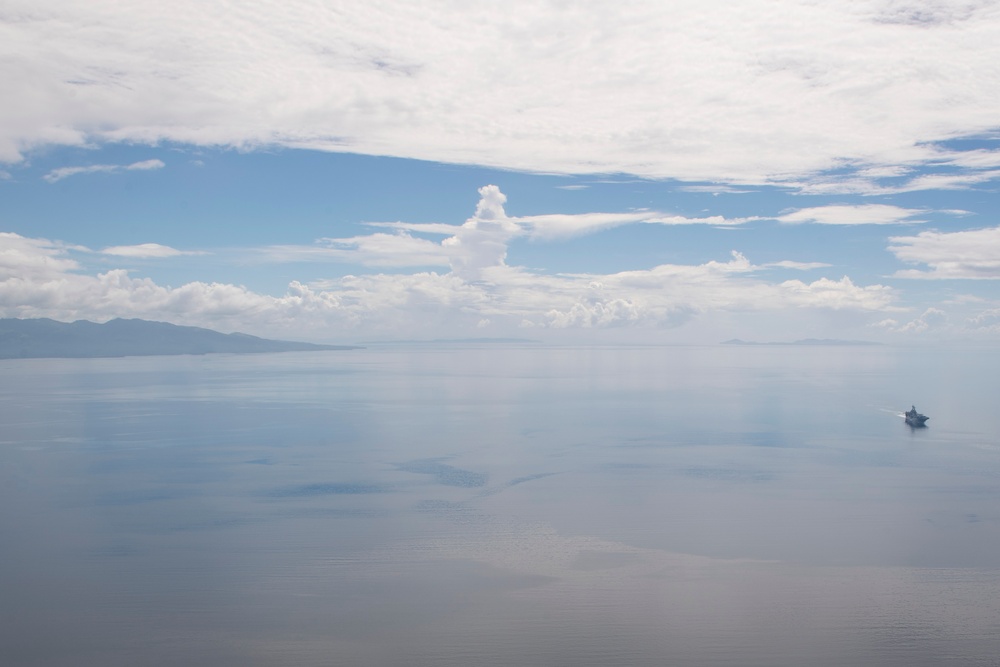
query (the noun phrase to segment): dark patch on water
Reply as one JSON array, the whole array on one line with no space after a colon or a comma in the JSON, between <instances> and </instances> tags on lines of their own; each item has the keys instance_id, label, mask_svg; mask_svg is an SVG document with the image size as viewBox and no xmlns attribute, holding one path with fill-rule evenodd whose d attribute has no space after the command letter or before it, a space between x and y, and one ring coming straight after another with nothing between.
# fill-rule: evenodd
<instances>
[{"instance_id":1,"label":"dark patch on water","mask_svg":"<svg viewBox=\"0 0 1000 667\"><path fill-rule=\"evenodd\" d=\"M484 490L477 495L480 497L486 497L497 494L503 491L524 483L541 479L558 473L539 473L515 478L502 485Z\"/></svg>"},{"instance_id":2,"label":"dark patch on water","mask_svg":"<svg viewBox=\"0 0 1000 667\"><path fill-rule=\"evenodd\" d=\"M509 481L506 486L511 487L520 484L544 478L555 474L557 473L539 473L515 478Z\"/></svg>"},{"instance_id":3,"label":"dark patch on water","mask_svg":"<svg viewBox=\"0 0 1000 667\"><path fill-rule=\"evenodd\" d=\"M274 498L287 498L310 497L333 495L353 495L387 493L390 489L383 485L367 483L314 483L274 489L263 495Z\"/></svg>"},{"instance_id":4,"label":"dark patch on water","mask_svg":"<svg viewBox=\"0 0 1000 667\"><path fill-rule=\"evenodd\" d=\"M401 471L432 476L439 485L464 488L477 488L485 486L488 480L488 474L461 469L442 463L440 459L422 459L408 462L397 467Z\"/></svg>"}]
</instances>

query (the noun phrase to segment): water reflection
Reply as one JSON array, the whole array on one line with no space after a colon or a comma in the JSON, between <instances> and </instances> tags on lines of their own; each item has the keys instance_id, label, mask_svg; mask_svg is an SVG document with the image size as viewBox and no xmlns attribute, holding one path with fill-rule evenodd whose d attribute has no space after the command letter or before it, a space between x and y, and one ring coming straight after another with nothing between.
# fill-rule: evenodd
<instances>
[{"instance_id":1,"label":"water reflection","mask_svg":"<svg viewBox=\"0 0 1000 667\"><path fill-rule=\"evenodd\" d=\"M19 360L2 363L0 413L5 427L0 448L0 609L0 641L11 664L72 665L477 664L896 665L989 664L1000 651L1000 604L992 593L1000 582L1000 451L993 436L1000 427L986 387L1000 365L995 355L926 355L920 374L891 349L776 350L763 348L370 350L345 353L126 360ZM896 405L901 389L934 407L935 429L902 429Z\"/></svg>"}]
</instances>

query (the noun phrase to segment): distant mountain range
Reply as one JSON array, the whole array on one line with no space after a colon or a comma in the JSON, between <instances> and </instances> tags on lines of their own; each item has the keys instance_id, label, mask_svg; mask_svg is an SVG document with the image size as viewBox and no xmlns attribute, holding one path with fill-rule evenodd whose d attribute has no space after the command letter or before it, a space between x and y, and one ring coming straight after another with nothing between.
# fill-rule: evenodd
<instances>
[{"instance_id":1,"label":"distant mountain range","mask_svg":"<svg viewBox=\"0 0 1000 667\"><path fill-rule=\"evenodd\" d=\"M70 323L65 323L47 319L0 319L0 358L40 358L49 357L72 358L110 357L224 353L256 353L358 349L352 346L341 346L270 340L239 333L225 334L207 329L136 319L115 319L103 324L83 320Z\"/></svg>"},{"instance_id":2,"label":"distant mountain range","mask_svg":"<svg viewBox=\"0 0 1000 667\"><path fill-rule=\"evenodd\" d=\"M812 338L797 340L793 342L763 342L746 341L739 339L733 339L725 341L721 344L734 345L786 345L809 346L879 346L883 343L865 341L830 339L817 339Z\"/></svg>"}]
</instances>

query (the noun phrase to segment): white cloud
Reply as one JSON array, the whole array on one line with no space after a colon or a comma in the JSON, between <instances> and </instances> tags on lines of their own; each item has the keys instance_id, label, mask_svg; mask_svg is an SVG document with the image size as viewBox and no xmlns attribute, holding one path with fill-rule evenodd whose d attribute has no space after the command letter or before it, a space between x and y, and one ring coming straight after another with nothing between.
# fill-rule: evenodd
<instances>
[{"instance_id":1,"label":"white cloud","mask_svg":"<svg viewBox=\"0 0 1000 667\"><path fill-rule=\"evenodd\" d=\"M977 168L1000 168L1000 151L996 150L990 150L978 149L955 153L949 156L947 162L957 166ZM997 172L989 172L995 177Z\"/></svg>"},{"instance_id":2,"label":"white cloud","mask_svg":"<svg viewBox=\"0 0 1000 667\"><path fill-rule=\"evenodd\" d=\"M930 270L902 270L895 273L893 277L924 279L1000 279L1000 226L984 229L954 232L925 231L915 236L903 237L891 237L889 249L900 260L907 263L928 265Z\"/></svg>"},{"instance_id":3,"label":"white cloud","mask_svg":"<svg viewBox=\"0 0 1000 667\"><path fill-rule=\"evenodd\" d=\"M867 204L869 205L832 205L820 207L800 209L783 215L776 219L783 223L808 223L838 225L891 224L909 224L923 221L913 220L914 216L925 214L926 210L908 209L890 205Z\"/></svg>"},{"instance_id":4,"label":"white cloud","mask_svg":"<svg viewBox=\"0 0 1000 667\"><path fill-rule=\"evenodd\" d=\"M507 198L495 184L479 188L480 197L475 214L460 225L438 223L370 222L368 226L393 230L393 234L381 233L345 238L321 238L312 246L270 246L257 252L258 258L273 262L303 261L352 263L372 267L416 267L449 266L455 274L469 280L477 280L485 269L504 266L510 242L518 237L544 241L557 241L629 224L695 225L736 226L757 218L725 218L721 216L694 218L667 215L656 211L642 211L623 213L552 214L514 217L508 216L503 208ZM417 237L412 234L446 236L440 243ZM814 268L819 265L789 264L795 268Z\"/></svg>"},{"instance_id":5,"label":"white cloud","mask_svg":"<svg viewBox=\"0 0 1000 667\"><path fill-rule=\"evenodd\" d=\"M927 308L918 318L901 324L896 319L885 319L874 325L895 333L910 334L922 334L932 330L936 330L946 326L948 322L948 318L946 313L936 308Z\"/></svg>"},{"instance_id":6,"label":"white cloud","mask_svg":"<svg viewBox=\"0 0 1000 667\"><path fill-rule=\"evenodd\" d=\"M479 189L481 197L476 214L460 226L436 223L377 222L366 223L370 226L394 229L398 231L449 236L441 245L452 257L456 249L465 248L488 237L505 246L512 239L520 237L549 241L566 239L629 224L638 224L737 226L760 218L756 217L738 218L726 218L722 216L711 216L703 218L691 218L647 210L619 213L547 214L509 217L503 207L507 197L493 184ZM360 246L366 236L342 241L324 239L328 242L343 243L347 241ZM503 258L492 252L495 257L485 265L501 263Z\"/></svg>"},{"instance_id":7,"label":"white cloud","mask_svg":"<svg viewBox=\"0 0 1000 667\"><path fill-rule=\"evenodd\" d=\"M0 72L10 104L0 105L0 160L15 161L36 146L110 141L183 143L245 147L274 144L561 173L619 173L707 182L750 183L798 182L823 170L940 164L942 153L933 142L986 133L998 126L1000 105L994 65L1000 58L1000 6L992 2L952 4L868 0L846 3L703 0L668 3L631 0L615 7L512 0L507 3L335 3L198 0L178 0L167 5L102 1L39 4L28 0L9 0L1 20ZM956 169L973 169L994 163L992 156L951 157Z\"/></svg>"},{"instance_id":8,"label":"white cloud","mask_svg":"<svg viewBox=\"0 0 1000 667\"><path fill-rule=\"evenodd\" d=\"M624 225L651 221L658 213L640 211L631 213L552 214L516 217L511 220L523 228L525 234L535 239L548 240L565 239L588 234Z\"/></svg>"},{"instance_id":9,"label":"white cloud","mask_svg":"<svg viewBox=\"0 0 1000 667\"><path fill-rule=\"evenodd\" d=\"M981 312L968 320L969 327L973 329L983 330L996 333L1000 333L1000 308L993 308Z\"/></svg>"},{"instance_id":10,"label":"white cloud","mask_svg":"<svg viewBox=\"0 0 1000 667\"><path fill-rule=\"evenodd\" d=\"M812 270L822 268L828 268L832 265L818 262L799 262L787 260L770 263L763 265L768 268L783 268L797 270Z\"/></svg>"},{"instance_id":11,"label":"white cloud","mask_svg":"<svg viewBox=\"0 0 1000 667\"><path fill-rule=\"evenodd\" d=\"M521 234L521 228L507 217L503 207L507 197L494 185L488 185L478 189L481 196L474 216L457 229L454 235L445 239L441 244L447 250L453 273L467 280L478 280L483 270L497 266L504 266L509 240Z\"/></svg>"},{"instance_id":12,"label":"white cloud","mask_svg":"<svg viewBox=\"0 0 1000 667\"><path fill-rule=\"evenodd\" d=\"M753 190L747 189L741 189L725 185L718 184L716 185L683 185L678 187L678 191L697 193L707 193L715 195L724 194L745 194L753 192Z\"/></svg>"},{"instance_id":13,"label":"white cloud","mask_svg":"<svg viewBox=\"0 0 1000 667\"><path fill-rule=\"evenodd\" d=\"M282 296L259 294L233 284L193 282L172 289L117 269L87 276L69 254L88 250L12 234L0 234L0 316L103 320L113 317L142 317L228 330L241 330L268 335L323 338L336 331L338 336L408 336L472 330L508 331L521 327L551 329L624 327L657 328L677 326L708 312L777 312L805 308L866 313L893 310L894 290L882 285L858 286L849 279L770 282L758 276L771 267L807 269L820 265L786 261L758 266L736 250L728 260L694 265L665 264L648 269L608 274L543 274L505 264L509 240L535 232L531 225L552 225L552 217L509 219L503 208L506 198L496 186L484 186L475 214L439 243L413 237L405 231L347 239L329 239L315 248L271 248L266 251L292 262L306 257L362 259L370 265L448 264L450 273L422 272L405 275L344 276L307 285L293 281ZM155 244L105 249L108 256L170 256L178 251Z\"/></svg>"},{"instance_id":14,"label":"white cloud","mask_svg":"<svg viewBox=\"0 0 1000 667\"><path fill-rule=\"evenodd\" d=\"M65 256L65 247L45 239L26 238L14 233L0 232L0 278L32 281L56 279L67 273L80 268L76 262Z\"/></svg>"},{"instance_id":15,"label":"white cloud","mask_svg":"<svg viewBox=\"0 0 1000 667\"><path fill-rule=\"evenodd\" d=\"M125 246L115 246L106 248L100 251L102 254L121 257L142 258L165 258L183 255L198 254L191 252L181 251L171 247L155 243L146 243L137 245Z\"/></svg>"},{"instance_id":16,"label":"white cloud","mask_svg":"<svg viewBox=\"0 0 1000 667\"><path fill-rule=\"evenodd\" d=\"M98 165L56 168L42 177L49 183L54 183L74 175L90 173L115 173L123 171L145 171L163 168L166 164L158 159L152 159L125 165L112 165L104 164Z\"/></svg>"},{"instance_id":17,"label":"white cloud","mask_svg":"<svg viewBox=\"0 0 1000 667\"><path fill-rule=\"evenodd\" d=\"M671 225L692 225L737 226L759 218L754 217L742 218L726 218L722 216L711 216L703 218L691 218L683 216L666 214L658 211L637 211L629 213L598 213L537 215L508 218L513 222L523 227L528 236L535 239L548 240L564 239L587 234L624 225L637 223Z\"/></svg>"},{"instance_id":18,"label":"white cloud","mask_svg":"<svg viewBox=\"0 0 1000 667\"><path fill-rule=\"evenodd\" d=\"M148 160L135 162L124 167L125 170L138 170L142 171L147 170L154 170L162 168L166 165L164 162L158 159L150 159Z\"/></svg>"},{"instance_id":19,"label":"white cloud","mask_svg":"<svg viewBox=\"0 0 1000 667\"><path fill-rule=\"evenodd\" d=\"M363 264L369 266L448 266L448 258L439 244L422 239L412 237L406 234L376 234L346 239L322 239L332 251L342 253L342 258L356 260L360 258Z\"/></svg>"},{"instance_id":20,"label":"white cloud","mask_svg":"<svg viewBox=\"0 0 1000 667\"><path fill-rule=\"evenodd\" d=\"M1000 169L974 173L939 173L925 174L912 179L904 185L893 188L884 188L881 193L888 194L928 190L964 190L969 189L973 186L1000 178Z\"/></svg>"},{"instance_id":21,"label":"white cloud","mask_svg":"<svg viewBox=\"0 0 1000 667\"><path fill-rule=\"evenodd\" d=\"M370 227L383 228L388 228L403 232L413 232L421 234L438 235L451 235L457 230L457 225L445 223L410 223L402 221L394 222L366 222L364 224Z\"/></svg>"},{"instance_id":22,"label":"white cloud","mask_svg":"<svg viewBox=\"0 0 1000 667\"><path fill-rule=\"evenodd\" d=\"M542 214L538 215L510 217L503 214L503 222L517 226L505 228L511 238L521 236L539 240L560 240L592 233L624 225L640 223L670 225L707 225L723 227L743 225L747 222L762 219L758 217L728 218L721 216L711 216L703 218L692 218L647 210L623 213ZM374 222L367 225L425 234L451 235L461 231L459 226L438 223Z\"/></svg>"},{"instance_id":23,"label":"white cloud","mask_svg":"<svg viewBox=\"0 0 1000 667\"><path fill-rule=\"evenodd\" d=\"M932 190L966 190L1000 178L1000 170L975 171L988 163L982 151L969 151L970 155L956 154L946 160L941 153L937 159L928 159L935 169L939 163L971 168L967 171L958 171L954 169L944 172L931 172L918 175L901 182L898 177L912 173L913 169L896 166L884 166L861 170L847 175L829 176L818 176L807 181L787 184L797 186L803 194L853 194L866 196L889 195ZM888 177L898 180L889 183L881 182Z\"/></svg>"},{"instance_id":24,"label":"white cloud","mask_svg":"<svg viewBox=\"0 0 1000 667\"><path fill-rule=\"evenodd\" d=\"M507 198L494 184L479 188L480 197L475 214L460 225L441 223L369 222L367 226L393 230L392 234L383 232L346 238L323 238L309 246L271 246L254 251L258 258L269 262L340 262L372 267L419 267L448 266L464 279L475 280L485 268L504 266L510 242L516 238L555 241L595 232L623 225L640 223L673 225L704 224L720 226L735 226L757 218L726 219L720 216L693 218L670 216L654 211L616 213L551 214L515 217L508 216L503 208ZM447 237L439 242L420 238L414 234Z\"/></svg>"}]
</instances>

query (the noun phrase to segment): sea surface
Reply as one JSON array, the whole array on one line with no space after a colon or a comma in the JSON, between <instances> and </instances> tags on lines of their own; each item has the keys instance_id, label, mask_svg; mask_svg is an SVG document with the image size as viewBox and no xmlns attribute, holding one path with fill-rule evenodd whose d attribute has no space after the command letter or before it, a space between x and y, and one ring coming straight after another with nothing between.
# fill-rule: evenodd
<instances>
[{"instance_id":1,"label":"sea surface","mask_svg":"<svg viewBox=\"0 0 1000 667\"><path fill-rule=\"evenodd\" d=\"M22 666L638 665L839 666L1000 665L1000 352L987 350L812 346L574 347L469 344L392 346L316 353L0 361L0 664ZM912 404L931 418L924 430L907 428L900 414Z\"/></svg>"}]
</instances>

